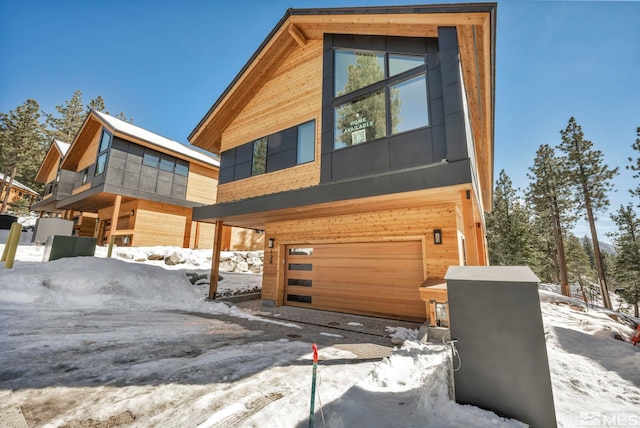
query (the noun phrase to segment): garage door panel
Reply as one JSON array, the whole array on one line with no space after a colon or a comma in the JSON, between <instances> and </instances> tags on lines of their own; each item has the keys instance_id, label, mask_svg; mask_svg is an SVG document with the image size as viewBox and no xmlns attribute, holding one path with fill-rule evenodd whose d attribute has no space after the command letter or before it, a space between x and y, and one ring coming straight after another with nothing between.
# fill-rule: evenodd
<instances>
[{"instance_id":1,"label":"garage door panel","mask_svg":"<svg viewBox=\"0 0 640 428\"><path fill-rule=\"evenodd\" d=\"M422 261L422 243L418 241L390 241L369 243L342 243L314 245L300 245L287 247L287 258L285 268L285 304L335 311L413 320L424 320L426 316L425 307L419 296L418 287L422 284L424 277Z\"/></svg>"}]
</instances>

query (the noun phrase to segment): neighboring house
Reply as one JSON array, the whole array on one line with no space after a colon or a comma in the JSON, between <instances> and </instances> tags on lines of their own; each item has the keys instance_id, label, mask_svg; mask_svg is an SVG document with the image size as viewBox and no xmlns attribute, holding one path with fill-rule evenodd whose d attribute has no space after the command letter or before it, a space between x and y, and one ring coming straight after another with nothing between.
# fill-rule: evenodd
<instances>
[{"instance_id":1,"label":"neighboring house","mask_svg":"<svg viewBox=\"0 0 640 428\"><path fill-rule=\"evenodd\" d=\"M214 203L220 163L214 157L100 112L91 110L71 145L67 149L57 141L53 143L38 174L38 179L48 184L44 199L32 208L40 211L57 212L64 211L64 218L83 220L77 226L80 234L96 237L99 245L107 244L113 235L117 246L152 246L157 245L199 248L209 248L213 245L214 227L209 224L192 221L192 208ZM250 234L254 238L249 249L262 246L262 235L251 230ZM83 225L90 212L94 216L89 225ZM230 235L227 246L233 249Z\"/></svg>"},{"instance_id":2,"label":"neighboring house","mask_svg":"<svg viewBox=\"0 0 640 428\"><path fill-rule=\"evenodd\" d=\"M8 177L1 173L0 174L0 206L6 197L6 192L9 191L7 203L7 208L10 208L9 205L16 202L20 199L24 199L32 202L40 195L36 191L24 185L17 180L13 179L10 187L8 184Z\"/></svg>"},{"instance_id":3,"label":"neighboring house","mask_svg":"<svg viewBox=\"0 0 640 428\"><path fill-rule=\"evenodd\" d=\"M422 283L441 282L450 265L486 265L487 261L484 214L492 205L494 97L495 3L320 9L290 9L189 136L190 143L221 156L220 178L215 205L194 209L195 220L265 230L266 247L262 302L424 321L427 312L418 292Z\"/></svg>"},{"instance_id":4,"label":"neighboring house","mask_svg":"<svg viewBox=\"0 0 640 428\"><path fill-rule=\"evenodd\" d=\"M63 159L69 148L70 144L59 140L53 140L37 173L35 179L36 182L44 183L44 191L41 200L32 204L30 209L39 213L42 218L44 215L67 218L74 221L74 235L78 236L93 237L95 233L97 213L77 212L70 210L66 210L58 209L57 205L59 201L67 197L71 196L74 173L60 168Z\"/></svg>"}]
</instances>

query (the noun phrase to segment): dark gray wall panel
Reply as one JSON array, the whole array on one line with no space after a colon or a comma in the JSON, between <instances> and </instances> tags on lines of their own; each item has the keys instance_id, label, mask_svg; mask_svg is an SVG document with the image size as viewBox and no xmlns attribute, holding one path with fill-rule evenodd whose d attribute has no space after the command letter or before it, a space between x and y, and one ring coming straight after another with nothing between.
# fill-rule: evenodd
<instances>
[{"instance_id":1,"label":"dark gray wall panel","mask_svg":"<svg viewBox=\"0 0 640 428\"><path fill-rule=\"evenodd\" d=\"M136 189L139 187L140 181L140 174L130 173L126 171L125 170L122 186L129 189Z\"/></svg>"},{"instance_id":2,"label":"dark gray wall panel","mask_svg":"<svg viewBox=\"0 0 640 428\"><path fill-rule=\"evenodd\" d=\"M172 192L172 183L167 181L159 180L157 181L156 189L156 193L160 195L167 196L171 196Z\"/></svg>"},{"instance_id":3,"label":"dark gray wall panel","mask_svg":"<svg viewBox=\"0 0 640 428\"><path fill-rule=\"evenodd\" d=\"M489 267L451 266L446 274L452 338L457 341L456 345L461 361L460 368L454 373L456 402L463 404L470 404L491 410L504 417L517 419L533 427L556 427L556 421L544 331L538 293L538 279L528 267L493 266Z\"/></svg>"},{"instance_id":4,"label":"dark gray wall panel","mask_svg":"<svg viewBox=\"0 0 640 428\"><path fill-rule=\"evenodd\" d=\"M390 164L391 170L395 170L428 164L434 162L431 138L431 130L428 128L415 131L409 132L395 136L391 139L390 154Z\"/></svg>"},{"instance_id":5,"label":"dark gray wall panel","mask_svg":"<svg viewBox=\"0 0 640 428\"><path fill-rule=\"evenodd\" d=\"M272 155L268 155L267 160L267 172L271 172L291 167L296 165L297 157L297 153L295 149L277 153Z\"/></svg>"},{"instance_id":6,"label":"dark gray wall panel","mask_svg":"<svg viewBox=\"0 0 640 428\"><path fill-rule=\"evenodd\" d=\"M228 168L236 164L235 163L236 149L234 148L225 151L221 153L220 158L220 162L221 168Z\"/></svg>"},{"instance_id":7,"label":"dark gray wall panel","mask_svg":"<svg viewBox=\"0 0 640 428\"><path fill-rule=\"evenodd\" d=\"M112 168L116 168L122 170L124 170L126 165L126 152L124 156L115 157L111 156L113 153L113 151L110 155L109 160L109 167ZM122 154L121 152L118 153Z\"/></svg>"},{"instance_id":8,"label":"dark gray wall panel","mask_svg":"<svg viewBox=\"0 0 640 428\"><path fill-rule=\"evenodd\" d=\"M142 165L141 168L141 175L145 177L151 177L155 179L158 175L158 168L151 167L146 165Z\"/></svg>"},{"instance_id":9,"label":"dark gray wall panel","mask_svg":"<svg viewBox=\"0 0 640 428\"><path fill-rule=\"evenodd\" d=\"M157 181L155 178L151 177L141 176L140 179L139 185L139 189L146 192L152 192L152 193L156 191L156 185Z\"/></svg>"},{"instance_id":10,"label":"dark gray wall panel","mask_svg":"<svg viewBox=\"0 0 640 428\"><path fill-rule=\"evenodd\" d=\"M130 173L140 175L142 170L142 168L141 157L139 163L134 160L132 161L128 158L126 163L125 170Z\"/></svg>"},{"instance_id":11,"label":"dark gray wall panel","mask_svg":"<svg viewBox=\"0 0 640 428\"><path fill-rule=\"evenodd\" d=\"M171 194L172 197L180 199L184 199L186 196L186 186L173 183Z\"/></svg>"},{"instance_id":12,"label":"dark gray wall panel","mask_svg":"<svg viewBox=\"0 0 640 428\"><path fill-rule=\"evenodd\" d=\"M233 167L220 169L219 176L219 183L222 184L226 183L231 182L234 180L234 167L232 166Z\"/></svg>"},{"instance_id":13,"label":"dark gray wall panel","mask_svg":"<svg viewBox=\"0 0 640 428\"><path fill-rule=\"evenodd\" d=\"M236 148L236 152L235 161L236 165L252 161L253 155L253 145L250 143L242 145Z\"/></svg>"},{"instance_id":14,"label":"dark gray wall panel","mask_svg":"<svg viewBox=\"0 0 640 428\"><path fill-rule=\"evenodd\" d=\"M106 182L112 185L121 186L123 185L123 181L125 170L111 167L107 170L106 177Z\"/></svg>"},{"instance_id":15,"label":"dark gray wall panel","mask_svg":"<svg viewBox=\"0 0 640 428\"><path fill-rule=\"evenodd\" d=\"M252 171L252 163L251 161L240 164L237 164L235 167L234 176L234 180L244 179L245 178L251 177Z\"/></svg>"},{"instance_id":16,"label":"dark gray wall panel","mask_svg":"<svg viewBox=\"0 0 640 428\"><path fill-rule=\"evenodd\" d=\"M297 127L293 127L285 130L268 136L268 141L267 156L285 151L291 150L295 150L297 146Z\"/></svg>"},{"instance_id":17,"label":"dark gray wall panel","mask_svg":"<svg viewBox=\"0 0 640 428\"><path fill-rule=\"evenodd\" d=\"M171 182L173 181L173 176L174 176L173 172L163 171L165 170L159 170L158 173L158 180L161 180Z\"/></svg>"},{"instance_id":18,"label":"dark gray wall panel","mask_svg":"<svg viewBox=\"0 0 640 428\"><path fill-rule=\"evenodd\" d=\"M383 172L388 171L389 167L389 143L387 139L380 140L371 142L336 151L332 155L332 180L340 180L371 175Z\"/></svg>"}]
</instances>

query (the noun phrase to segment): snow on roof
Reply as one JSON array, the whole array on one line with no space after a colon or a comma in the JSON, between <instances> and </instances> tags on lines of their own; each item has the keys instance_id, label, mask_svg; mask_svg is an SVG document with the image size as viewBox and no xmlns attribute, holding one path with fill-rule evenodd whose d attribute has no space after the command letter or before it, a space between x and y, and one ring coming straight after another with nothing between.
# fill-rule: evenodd
<instances>
[{"instance_id":1,"label":"snow on roof","mask_svg":"<svg viewBox=\"0 0 640 428\"><path fill-rule=\"evenodd\" d=\"M57 147L62 157L64 157L70 146L70 144L62 141L60 140L54 139L54 143Z\"/></svg>"},{"instance_id":2,"label":"snow on roof","mask_svg":"<svg viewBox=\"0 0 640 428\"><path fill-rule=\"evenodd\" d=\"M198 160L207 164L219 167L220 165L219 161L213 157L188 147L182 143L166 138L142 128L113 117L107 114L93 110L93 113L109 125L115 131L143 140L152 144L169 150L175 153L181 154L187 157Z\"/></svg>"},{"instance_id":3,"label":"snow on roof","mask_svg":"<svg viewBox=\"0 0 640 428\"><path fill-rule=\"evenodd\" d=\"M38 194L38 192L26 186L14 179L11 181L13 182L13 186L32 193L36 195ZM5 181L5 175L1 173L0 174L0 181L3 182Z\"/></svg>"}]
</instances>

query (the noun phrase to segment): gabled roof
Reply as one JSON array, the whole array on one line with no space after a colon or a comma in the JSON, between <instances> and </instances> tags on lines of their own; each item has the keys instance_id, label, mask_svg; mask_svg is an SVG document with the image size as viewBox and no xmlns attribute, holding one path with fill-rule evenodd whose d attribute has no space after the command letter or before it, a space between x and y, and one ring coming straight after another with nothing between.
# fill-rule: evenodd
<instances>
[{"instance_id":1,"label":"gabled roof","mask_svg":"<svg viewBox=\"0 0 640 428\"><path fill-rule=\"evenodd\" d=\"M34 195L38 195L38 192L30 188L25 185L14 179L13 178L12 183L13 188L17 188L23 191L30 193ZM1 173L0 174L0 182L4 183L5 181L5 175Z\"/></svg>"},{"instance_id":2,"label":"gabled roof","mask_svg":"<svg viewBox=\"0 0 640 428\"><path fill-rule=\"evenodd\" d=\"M35 181L45 184L50 171L54 169L57 171L60 164L59 161L64 158L71 144L55 139L54 138L43 160L35 177Z\"/></svg>"},{"instance_id":3,"label":"gabled roof","mask_svg":"<svg viewBox=\"0 0 640 428\"><path fill-rule=\"evenodd\" d=\"M485 166L480 173L480 183L486 194L482 196L486 206L491 206L493 179L494 114L495 110L495 57L496 3L461 3L457 4L311 9L289 9L234 79L200 121L188 137L189 143L220 155L222 134L261 88L273 75L286 57L310 40L323 40L325 34L343 34L418 37L438 37L438 27L456 27L464 81L469 107L477 156L480 164Z\"/></svg>"},{"instance_id":4,"label":"gabled roof","mask_svg":"<svg viewBox=\"0 0 640 428\"><path fill-rule=\"evenodd\" d=\"M61 155L61 157L64 157L70 146L70 143L63 142L59 140L55 139L57 140L54 140L54 143Z\"/></svg>"},{"instance_id":5,"label":"gabled roof","mask_svg":"<svg viewBox=\"0 0 640 428\"><path fill-rule=\"evenodd\" d=\"M179 158L213 167L219 167L219 160L212 155L206 154L199 150L193 149L183 144L159 135L140 127L113 117L105 113L92 110L88 115L71 145L63 162L62 168L72 170L76 168L80 159L88 147L93 136L99 131L100 127L104 127L114 135L129 141L167 153Z\"/></svg>"}]
</instances>

